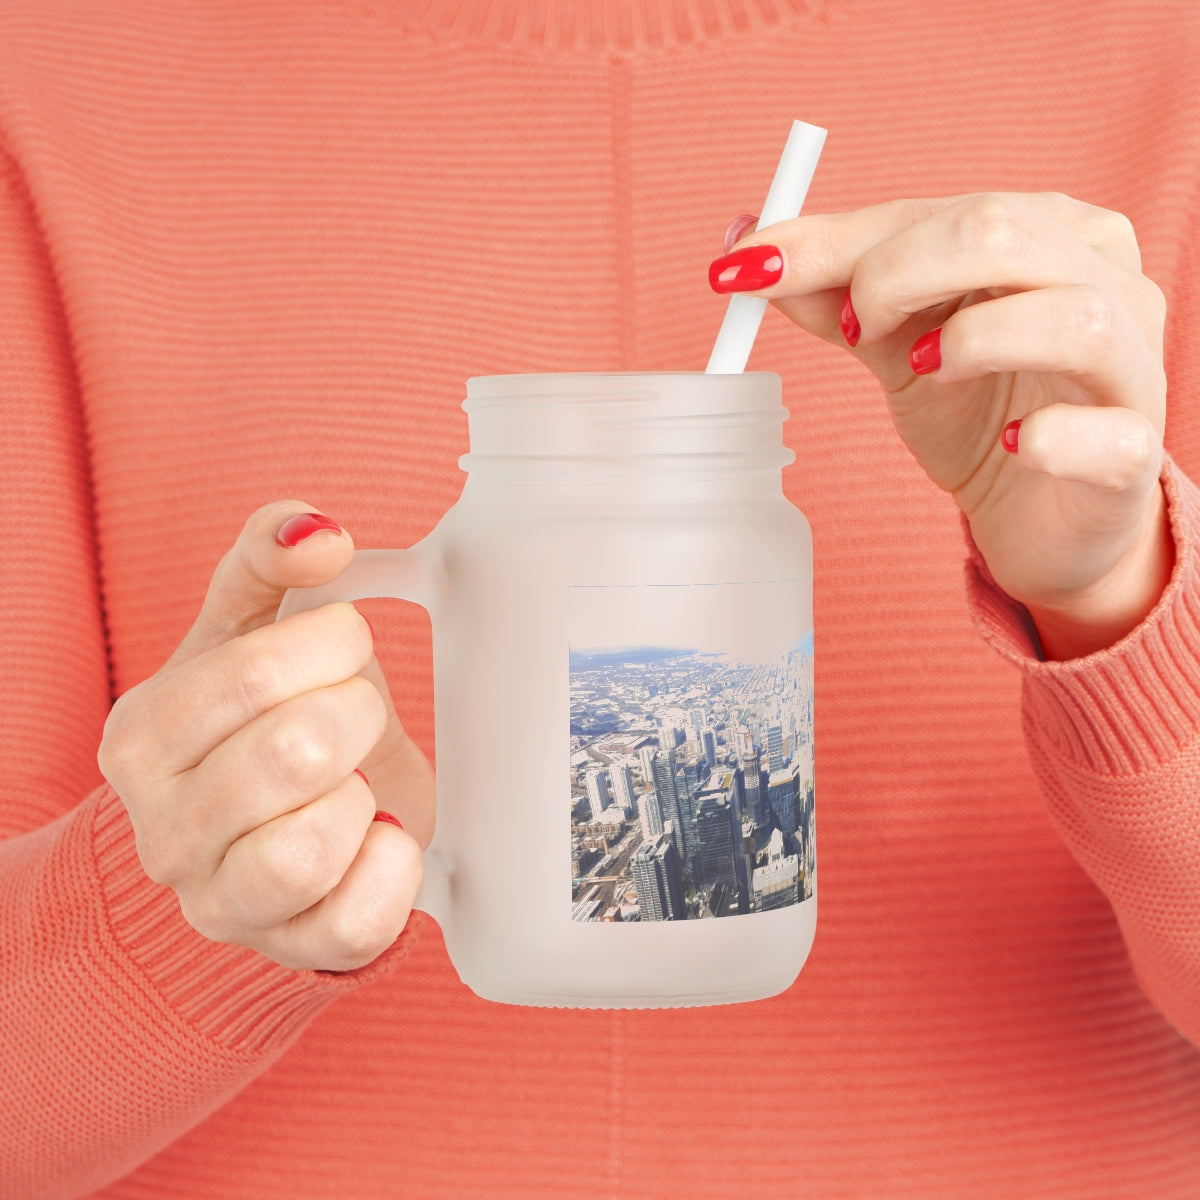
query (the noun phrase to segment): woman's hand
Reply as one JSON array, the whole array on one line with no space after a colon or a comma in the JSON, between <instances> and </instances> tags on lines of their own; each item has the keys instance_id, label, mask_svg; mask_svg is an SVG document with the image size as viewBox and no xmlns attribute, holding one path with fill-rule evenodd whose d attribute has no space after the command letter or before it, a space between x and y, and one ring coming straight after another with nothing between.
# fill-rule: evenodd
<instances>
[{"instance_id":1,"label":"woman's hand","mask_svg":"<svg viewBox=\"0 0 1200 1200\"><path fill-rule=\"evenodd\" d=\"M375 789L425 842L433 827L433 785L430 764L402 730L375 658L371 628L350 603L336 603L273 621L287 588L316 586L336 578L350 562L354 544L341 528L295 501L281 501L256 511L218 566L198 619L174 655L157 674L122 695L109 715L98 757L100 768L129 809L142 864L150 878L176 890L185 920L209 939L253 948L287 967L345 971L369 963L403 931L422 876L420 846L411 834L376 818Z\"/></svg>"},{"instance_id":2,"label":"woman's hand","mask_svg":"<svg viewBox=\"0 0 1200 1200\"><path fill-rule=\"evenodd\" d=\"M846 214L803 216L744 236L709 271L715 291L750 291L767 298L795 323L828 341L848 346L882 383L897 431L931 479L952 495L968 518L974 538L998 584L1031 611L1047 658L1073 658L1110 645L1135 627L1156 603L1171 574L1174 551L1159 479L1166 397L1162 350L1165 303L1160 289L1143 275L1134 231L1125 217L1058 194L985 194L892 202Z\"/></svg>"}]
</instances>

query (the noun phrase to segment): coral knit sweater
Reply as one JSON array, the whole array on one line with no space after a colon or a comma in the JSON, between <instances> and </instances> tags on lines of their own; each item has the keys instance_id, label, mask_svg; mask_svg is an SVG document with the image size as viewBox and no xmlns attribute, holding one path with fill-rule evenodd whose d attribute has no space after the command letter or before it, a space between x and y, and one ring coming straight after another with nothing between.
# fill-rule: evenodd
<instances>
[{"instance_id":1,"label":"coral knit sweater","mask_svg":"<svg viewBox=\"0 0 1200 1200\"><path fill-rule=\"evenodd\" d=\"M162 4L152 0L1 0L0 47L0 1194L5 1200L355 1197L602 1198L1180 1198L1200 1196L1200 497L1187 476L1200 472L1200 5L1009 0L949 9L908 0L309 0ZM928 481L896 436L875 381L853 359L768 311L749 366L782 374L797 460L784 485L815 531L816 763L821 908L816 947L794 987L761 1003L686 1010L572 1012L482 1002L457 979L436 924L419 913L378 962L345 976L298 972L198 936L141 870L123 805L99 776L95 755L111 700L161 667L194 619L215 564L257 506L297 497L346 524L359 546L407 546L430 530L460 492L466 377L523 371L702 369L726 303L705 282L728 220L760 203L792 118L830 129L807 209L840 211L892 198L997 189L1061 191L1128 214L1169 305L1166 488L1178 562L1164 598L1144 624L1111 650L1064 664L1039 661L1027 620L973 554L953 502ZM432 756L429 621L413 605L365 603L402 720Z\"/></svg>"}]
</instances>

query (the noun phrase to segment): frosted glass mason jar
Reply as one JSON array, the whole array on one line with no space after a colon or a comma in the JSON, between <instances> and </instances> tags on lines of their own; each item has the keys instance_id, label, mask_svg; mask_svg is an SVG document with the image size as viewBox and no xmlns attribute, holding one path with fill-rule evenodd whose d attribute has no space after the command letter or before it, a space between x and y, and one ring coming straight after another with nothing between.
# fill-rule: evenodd
<instances>
[{"instance_id":1,"label":"frosted glass mason jar","mask_svg":"<svg viewBox=\"0 0 1200 1200\"><path fill-rule=\"evenodd\" d=\"M459 462L468 475L460 497L429 535L410 549L361 551L332 585L289 592L279 616L335 600L395 596L427 607L433 631L437 820L416 905L437 919L457 974L480 997L508 1003L576 1007L660 1007L728 1003L772 996L793 984L811 948L816 916L813 788L811 538L806 518L782 494L781 468L795 458L782 444L781 380L774 374L663 373L530 374L471 378L467 386L470 450Z\"/></svg>"}]
</instances>

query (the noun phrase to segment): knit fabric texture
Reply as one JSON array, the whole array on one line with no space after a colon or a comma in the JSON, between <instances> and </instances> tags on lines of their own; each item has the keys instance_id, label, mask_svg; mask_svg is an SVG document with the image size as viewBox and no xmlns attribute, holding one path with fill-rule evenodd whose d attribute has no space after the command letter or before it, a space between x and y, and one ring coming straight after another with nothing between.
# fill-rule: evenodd
<instances>
[{"instance_id":1,"label":"knit fabric texture","mask_svg":"<svg viewBox=\"0 0 1200 1200\"><path fill-rule=\"evenodd\" d=\"M304 0L300 3L1 0L0 11L0 840L0 1198L118 1200L437 1197L522 1200L769 1196L910 1200L1185 1200L1200 1195L1200 581L1198 577L1200 311L1200 8L1187 3L1003 1L945 11L910 0ZM815 531L815 738L820 914L814 951L795 985L776 998L735 1006L642 1012L529 1008L483 1002L456 977L436 923L420 914L376 963L345 975L296 972L193 932L171 893L142 873L125 807L99 774L95 756L111 701L161 667L194 620L216 562L262 503L294 497L343 523L360 547L408 546L429 532L460 493L466 378L513 372L703 370L726 304L705 283L729 219L760 204L793 119L830 130L806 210L838 212L898 197L1055 190L1127 214L1169 307L1166 487L1177 565L1158 608L1119 645L1074 662L1041 662L1027 613L996 587L949 497L928 481L897 437L876 381L851 357L768 310L748 367L782 375L795 461L783 483ZM378 654L406 729L434 755L429 620L416 606L369 601Z\"/></svg>"}]
</instances>

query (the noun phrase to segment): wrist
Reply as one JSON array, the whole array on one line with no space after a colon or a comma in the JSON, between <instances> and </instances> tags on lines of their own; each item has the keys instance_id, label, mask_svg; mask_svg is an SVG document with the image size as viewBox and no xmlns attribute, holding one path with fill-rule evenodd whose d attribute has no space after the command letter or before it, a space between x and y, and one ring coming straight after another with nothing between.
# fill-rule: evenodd
<instances>
[{"instance_id":1,"label":"wrist","mask_svg":"<svg viewBox=\"0 0 1200 1200\"><path fill-rule=\"evenodd\" d=\"M1170 579L1175 562L1175 549L1162 484L1155 489L1139 534L1123 556L1105 575L1083 590L1054 604L1023 601L1035 625L1045 658L1051 662L1079 658L1114 645L1141 624L1157 604Z\"/></svg>"}]
</instances>

